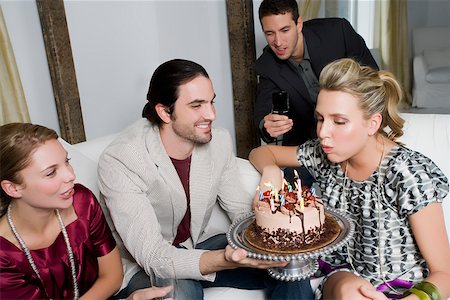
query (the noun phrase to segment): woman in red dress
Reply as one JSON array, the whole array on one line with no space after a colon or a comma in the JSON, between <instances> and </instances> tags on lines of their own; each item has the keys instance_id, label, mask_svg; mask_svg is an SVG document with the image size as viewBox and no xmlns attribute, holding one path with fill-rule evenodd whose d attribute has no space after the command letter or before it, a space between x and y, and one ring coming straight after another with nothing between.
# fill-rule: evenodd
<instances>
[{"instance_id":1,"label":"woman in red dress","mask_svg":"<svg viewBox=\"0 0 450 300\"><path fill-rule=\"evenodd\" d=\"M84 186L74 183L75 175L64 148L58 141L56 132L45 127L26 123L11 123L0 127L0 292L0 299L106 299L113 295L121 286L123 276L120 255L114 239L103 215L101 208L92 192ZM166 294L164 290L146 289L129 297L135 299L149 299Z\"/></svg>"}]
</instances>

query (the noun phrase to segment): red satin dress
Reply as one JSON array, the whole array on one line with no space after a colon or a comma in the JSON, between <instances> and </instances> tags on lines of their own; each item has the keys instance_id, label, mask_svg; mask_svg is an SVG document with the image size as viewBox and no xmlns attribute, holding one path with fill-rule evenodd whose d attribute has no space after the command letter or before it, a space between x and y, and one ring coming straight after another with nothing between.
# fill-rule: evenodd
<instances>
[{"instance_id":1,"label":"red satin dress","mask_svg":"<svg viewBox=\"0 0 450 300\"><path fill-rule=\"evenodd\" d=\"M0 299L73 299L73 285L70 265L67 252L67 247L61 232L52 245L47 248L30 251L36 265L39 270L42 283L32 269L23 251L2 237L0 237ZM104 217L100 206L95 197L90 190L80 184L76 184L73 205L78 218L66 226L68 235L74 255L78 283L80 295L84 294L94 283L98 276L98 265L97 258L106 255L114 249L116 244Z\"/></svg>"}]
</instances>

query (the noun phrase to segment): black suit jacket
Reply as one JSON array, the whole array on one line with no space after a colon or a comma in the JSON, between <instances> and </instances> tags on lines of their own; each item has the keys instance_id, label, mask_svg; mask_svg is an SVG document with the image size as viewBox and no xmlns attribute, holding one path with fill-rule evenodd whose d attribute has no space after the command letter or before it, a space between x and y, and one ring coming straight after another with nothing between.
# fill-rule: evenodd
<instances>
[{"instance_id":1,"label":"black suit jacket","mask_svg":"<svg viewBox=\"0 0 450 300\"><path fill-rule=\"evenodd\" d=\"M293 129L283 135L283 145L298 145L316 136L316 125L314 114L316 99L311 99L304 81L288 61L278 59L269 46L266 46L262 55L257 59L255 68L259 79L254 117L255 125L260 129L260 124L264 117L272 111L272 92L283 90L289 94L290 106L289 116L294 122ZM307 45L313 70L318 79L323 68L332 61L345 57L354 58L362 64L378 69L377 65L362 37L355 31L347 20L339 18L327 18L323 19L315 19L304 22L302 32ZM267 142L274 141L263 128L260 132L263 139Z\"/></svg>"}]
</instances>

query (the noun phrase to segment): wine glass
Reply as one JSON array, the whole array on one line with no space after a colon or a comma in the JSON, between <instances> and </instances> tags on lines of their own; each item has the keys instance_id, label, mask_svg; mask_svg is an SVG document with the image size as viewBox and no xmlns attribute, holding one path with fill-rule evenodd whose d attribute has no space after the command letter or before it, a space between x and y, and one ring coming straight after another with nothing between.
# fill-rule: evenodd
<instances>
[{"instance_id":1,"label":"wine glass","mask_svg":"<svg viewBox=\"0 0 450 300\"><path fill-rule=\"evenodd\" d=\"M156 287L163 287L172 286L172 290L160 299L176 299L175 291L176 287L176 277L174 265L172 259L168 257L162 257L157 260L156 264L152 268L153 272L150 277L151 286Z\"/></svg>"}]
</instances>

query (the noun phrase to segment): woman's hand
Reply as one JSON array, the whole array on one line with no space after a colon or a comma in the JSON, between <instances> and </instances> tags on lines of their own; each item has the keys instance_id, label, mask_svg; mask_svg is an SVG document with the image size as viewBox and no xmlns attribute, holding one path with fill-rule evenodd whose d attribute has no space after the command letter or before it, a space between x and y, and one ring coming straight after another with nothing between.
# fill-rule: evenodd
<instances>
[{"instance_id":1,"label":"woman's hand","mask_svg":"<svg viewBox=\"0 0 450 300\"><path fill-rule=\"evenodd\" d=\"M367 298L373 300L388 300L388 298L382 293L375 290L374 288L372 289L365 286L361 286L359 290L360 290L361 294Z\"/></svg>"},{"instance_id":2,"label":"woman's hand","mask_svg":"<svg viewBox=\"0 0 450 300\"><path fill-rule=\"evenodd\" d=\"M138 290L133 293L128 297L127 296L126 300L149 300L162 297L168 293L173 289L172 285L167 287L154 287L143 289Z\"/></svg>"},{"instance_id":3,"label":"woman's hand","mask_svg":"<svg viewBox=\"0 0 450 300\"><path fill-rule=\"evenodd\" d=\"M259 190L257 190L255 194L255 196L252 203L252 210L256 210L258 206L258 202L260 201Z\"/></svg>"},{"instance_id":4,"label":"woman's hand","mask_svg":"<svg viewBox=\"0 0 450 300\"><path fill-rule=\"evenodd\" d=\"M381 293L377 292L375 288L369 281L350 272L344 271L340 271L333 274L326 280L325 285L323 291L323 299L341 299L364 300L384 300L388 298Z\"/></svg>"}]
</instances>

